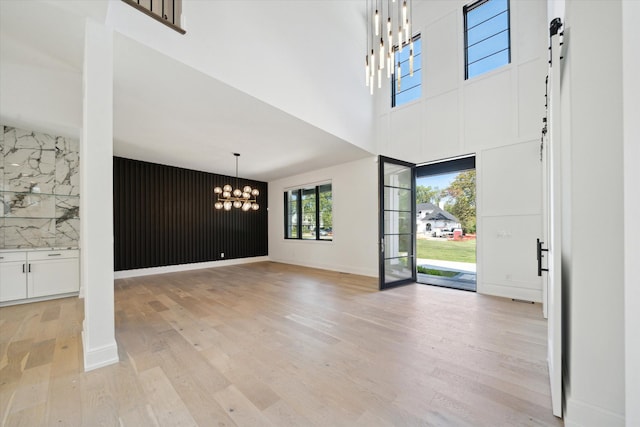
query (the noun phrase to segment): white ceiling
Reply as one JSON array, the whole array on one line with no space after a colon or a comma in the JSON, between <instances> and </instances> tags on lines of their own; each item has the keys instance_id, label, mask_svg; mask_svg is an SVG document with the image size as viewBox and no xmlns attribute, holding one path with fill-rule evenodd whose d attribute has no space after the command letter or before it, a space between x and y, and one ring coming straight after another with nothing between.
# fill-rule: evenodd
<instances>
[{"instance_id":1,"label":"white ceiling","mask_svg":"<svg viewBox=\"0 0 640 427\"><path fill-rule=\"evenodd\" d=\"M221 82L121 35L116 34L114 41L114 155L227 175L235 175L234 151L240 153L239 174L244 177L267 181L362 158L372 154L341 139ZM99 17L106 13L106 1L76 2L0 0L0 39L17 41L19 43L2 43L2 59L34 66L82 70L83 54L84 18L87 14ZM81 14L74 13L74 3L82 4ZM305 92L302 87L281 89ZM82 99L70 99L64 101L82 103Z\"/></svg>"}]
</instances>

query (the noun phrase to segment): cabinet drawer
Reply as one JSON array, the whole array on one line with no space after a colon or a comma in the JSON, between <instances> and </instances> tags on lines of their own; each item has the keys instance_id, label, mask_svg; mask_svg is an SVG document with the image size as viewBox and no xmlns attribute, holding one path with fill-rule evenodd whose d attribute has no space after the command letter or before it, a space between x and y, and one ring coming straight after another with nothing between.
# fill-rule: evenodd
<instances>
[{"instance_id":1,"label":"cabinet drawer","mask_svg":"<svg viewBox=\"0 0 640 427\"><path fill-rule=\"evenodd\" d=\"M0 262L22 261L26 261L26 252L3 252L5 253L0 253Z\"/></svg>"},{"instance_id":2,"label":"cabinet drawer","mask_svg":"<svg viewBox=\"0 0 640 427\"><path fill-rule=\"evenodd\" d=\"M46 260L56 259L73 258L79 258L79 250L61 250L59 251L39 251L29 252L29 261Z\"/></svg>"}]
</instances>

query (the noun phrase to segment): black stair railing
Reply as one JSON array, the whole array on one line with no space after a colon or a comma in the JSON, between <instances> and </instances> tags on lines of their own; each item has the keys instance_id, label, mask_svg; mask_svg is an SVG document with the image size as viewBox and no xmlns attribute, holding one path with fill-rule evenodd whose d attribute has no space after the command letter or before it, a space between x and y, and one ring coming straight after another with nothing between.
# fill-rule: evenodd
<instances>
[{"instance_id":1,"label":"black stair railing","mask_svg":"<svg viewBox=\"0 0 640 427\"><path fill-rule=\"evenodd\" d=\"M182 0L122 0L122 1L158 21L163 23L181 34L185 34L185 30L180 27L181 17L181 12Z\"/></svg>"}]
</instances>

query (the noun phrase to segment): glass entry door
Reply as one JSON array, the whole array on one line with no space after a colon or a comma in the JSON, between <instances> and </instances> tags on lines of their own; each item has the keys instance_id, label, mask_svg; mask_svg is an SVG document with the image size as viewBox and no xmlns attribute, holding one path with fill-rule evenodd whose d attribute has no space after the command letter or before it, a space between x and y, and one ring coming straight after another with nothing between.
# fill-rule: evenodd
<instances>
[{"instance_id":1,"label":"glass entry door","mask_svg":"<svg viewBox=\"0 0 640 427\"><path fill-rule=\"evenodd\" d=\"M414 282L416 281L415 237L416 227L415 202L415 164L380 156L379 161L379 229L379 289L384 289Z\"/></svg>"}]
</instances>

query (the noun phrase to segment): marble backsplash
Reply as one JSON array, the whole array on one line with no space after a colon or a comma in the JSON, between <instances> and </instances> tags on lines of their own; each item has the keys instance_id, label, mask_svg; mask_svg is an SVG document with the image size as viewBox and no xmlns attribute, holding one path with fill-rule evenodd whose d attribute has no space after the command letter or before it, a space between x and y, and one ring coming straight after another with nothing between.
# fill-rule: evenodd
<instances>
[{"instance_id":1,"label":"marble backsplash","mask_svg":"<svg viewBox=\"0 0 640 427\"><path fill-rule=\"evenodd\" d=\"M0 248L71 247L78 247L80 221L79 214L80 191L79 186L79 145L77 140L5 126L1 126L0 141Z\"/></svg>"}]
</instances>

